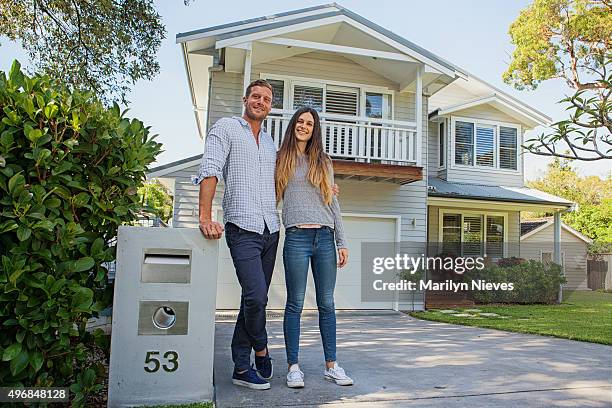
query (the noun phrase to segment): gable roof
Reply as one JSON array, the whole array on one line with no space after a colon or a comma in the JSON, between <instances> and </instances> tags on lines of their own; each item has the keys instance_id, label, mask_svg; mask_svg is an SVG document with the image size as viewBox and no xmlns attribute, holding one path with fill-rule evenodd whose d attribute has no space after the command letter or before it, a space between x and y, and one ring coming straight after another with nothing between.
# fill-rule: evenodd
<instances>
[{"instance_id":1,"label":"gable roof","mask_svg":"<svg viewBox=\"0 0 612 408\"><path fill-rule=\"evenodd\" d=\"M533 220L521 222L521 233L520 240L523 240L536 234L548 228L554 224L553 218L549 217L549 218L538 220ZM577 231L563 222L561 224L561 228L571 234L588 244L592 243L591 239ZM539 224L534 229L533 226L537 224Z\"/></svg>"},{"instance_id":2,"label":"gable roof","mask_svg":"<svg viewBox=\"0 0 612 408\"><path fill-rule=\"evenodd\" d=\"M534 220L532 221L527 221L521 222L520 226L521 228L520 235L522 236L540 227L545 224L547 224L547 220Z\"/></svg>"},{"instance_id":3,"label":"gable roof","mask_svg":"<svg viewBox=\"0 0 612 408\"><path fill-rule=\"evenodd\" d=\"M176 43L184 43L189 41L198 40L209 37L215 37L215 40L225 40L271 30L276 28L285 27L305 22L320 20L331 17L342 16L373 30L379 34L413 51L420 57L442 67L459 75L466 75L463 71L454 65L422 47L384 28L336 3L330 3L324 5L300 9L293 11L250 19L177 34Z\"/></svg>"},{"instance_id":4,"label":"gable roof","mask_svg":"<svg viewBox=\"0 0 612 408\"><path fill-rule=\"evenodd\" d=\"M532 128L539 125L547 125L551 123L551 118L544 114L515 99L512 99L507 95L499 91L487 95L464 101L460 103L439 108L429 114L430 119L436 116L448 115L462 110L488 104L522 122Z\"/></svg>"}]
</instances>

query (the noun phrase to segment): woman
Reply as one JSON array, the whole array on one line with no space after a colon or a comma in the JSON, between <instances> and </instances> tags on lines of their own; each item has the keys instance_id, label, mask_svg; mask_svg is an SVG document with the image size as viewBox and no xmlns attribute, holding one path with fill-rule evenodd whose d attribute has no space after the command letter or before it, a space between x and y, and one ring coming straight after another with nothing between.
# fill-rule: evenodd
<instances>
[{"instance_id":1,"label":"woman","mask_svg":"<svg viewBox=\"0 0 612 408\"><path fill-rule=\"evenodd\" d=\"M336 279L337 268L346 265L348 255L338 200L332 193L333 171L331 160L323 149L321 126L318 114L314 109L307 107L297 110L290 121L277 157L276 176L276 187L277 201L283 200L282 213L283 223L286 229L283 253L287 298L284 319L284 335L288 364L287 385L292 388L304 387L304 375L298 365L298 358L301 314L303 307L309 263L312 269L316 292L316 299L319 312L319 327L322 339L326 367L323 377L340 385L352 385L353 381L336 362L336 322L333 295Z\"/></svg>"}]
</instances>

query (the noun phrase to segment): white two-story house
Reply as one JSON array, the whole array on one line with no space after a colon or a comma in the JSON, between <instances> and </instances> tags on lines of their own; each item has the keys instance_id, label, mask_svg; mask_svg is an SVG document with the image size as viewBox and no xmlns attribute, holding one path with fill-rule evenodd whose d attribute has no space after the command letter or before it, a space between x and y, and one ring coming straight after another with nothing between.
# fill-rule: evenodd
<instances>
[{"instance_id":1,"label":"white two-story house","mask_svg":"<svg viewBox=\"0 0 612 408\"><path fill-rule=\"evenodd\" d=\"M424 308L424 295L420 293L415 303L401 297L389 302L362 302L360 294L361 242L438 242L451 248L461 242L481 243L474 247L491 258L520 256L520 212L538 210L558 213L573 208L571 202L525 187L521 146L526 130L551 122L546 115L497 89L462 69L407 40L336 4L329 4L177 34L177 42L182 48L195 117L201 138L205 138L207 129L220 118L242 114L241 98L248 83L257 78L267 79L274 88L273 109L265 124L278 146L293 110L305 105L313 106L321 113L326 149L333 159L336 178L341 190L340 201L350 249L349 265L338 274L336 308L373 309ZM148 176L169 180L174 193L173 227L198 227L198 187L191 184L191 176L196 174L201 157L199 152L192 157L152 169ZM221 240L217 308L238 308L240 291L225 242ZM270 293L269 308L284 308L285 296L281 254L280 250ZM224 188L221 184L215 198L216 215L222 219L221 200ZM314 307L314 290L308 289L306 307Z\"/></svg>"}]
</instances>

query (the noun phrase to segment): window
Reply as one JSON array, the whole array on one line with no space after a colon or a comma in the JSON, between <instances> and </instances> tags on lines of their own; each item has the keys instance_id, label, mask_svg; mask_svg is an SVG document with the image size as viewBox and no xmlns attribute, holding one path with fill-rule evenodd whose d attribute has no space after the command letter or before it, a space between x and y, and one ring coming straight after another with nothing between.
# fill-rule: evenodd
<instances>
[{"instance_id":1,"label":"window","mask_svg":"<svg viewBox=\"0 0 612 408\"><path fill-rule=\"evenodd\" d=\"M327 113L331 113L352 116L358 116L358 103L359 89L346 87L334 86L327 86L325 98L325 109Z\"/></svg>"},{"instance_id":2,"label":"window","mask_svg":"<svg viewBox=\"0 0 612 408\"><path fill-rule=\"evenodd\" d=\"M307 106L311 107L319 112L323 112L323 88L315 86L299 85L295 84L293 91L293 109L298 109Z\"/></svg>"},{"instance_id":3,"label":"window","mask_svg":"<svg viewBox=\"0 0 612 408\"><path fill-rule=\"evenodd\" d=\"M365 99L365 116L370 118L391 119L391 98L389 94L366 92Z\"/></svg>"},{"instance_id":4,"label":"window","mask_svg":"<svg viewBox=\"0 0 612 408\"><path fill-rule=\"evenodd\" d=\"M458 256L460 255L461 231L461 214L443 214L442 231L442 252L445 254L450 254Z\"/></svg>"},{"instance_id":5,"label":"window","mask_svg":"<svg viewBox=\"0 0 612 408\"><path fill-rule=\"evenodd\" d=\"M518 171L518 154L519 144L518 137L519 127L507 126L484 120L473 120L463 118L452 121L454 128L453 142L454 154L454 165Z\"/></svg>"},{"instance_id":6,"label":"window","mask_svg":"<svg viewBox=\"0 0 612 408\"><path fill-rule=\"evenodd\" d=\"M476 162L477 166L494 167L494 138L495 130L493 126L484 126L478 125L476 128Z\"/></svg>"},{"instance_id":7,"label":"window","mask_svg":"<svg viewBox=\"0 0 612 408\"><path fill-rule=\"evenodd\" d=\"M439 123L439 167L444 167L445 165L445 141L444 126L444 122Z\"/></svg>"},{"instance_id":8,"label":"window","mask_svg":"<svg viewBox=\"0 0 612 408\"><path fill-rule=\"evenodd\" d=\"M284 91L285 85L283 80L275 80L267 79L268 83L272 86L273 90L273 94L272 109L284 109Z\"/></svg>"},{"instance_id":9,"label":"window","mask_svg":"<svg viewBox=\"0 0 612 408\"><path fill-rule=\"evenodd\" d=\"M505 215L469 212L453 212L453 213L441 211L440 221L442 225L440 229L443 251L446 254L452 254L464 256L475 256L482 255L493 258L500 258L504 256L505 219Z\"/></svg>"},{"instance_id":10,"label":"window","mask_svg":"<svg viewBox=\"0 0 612 408\"><path fill-rule=\"evenodd\" d=\"M504 216L487 216L486 233L487 237L486 248L486 253L490 256L497 258L503 257L503 248L504 226Z\"/></svg>"},{"instance_id":11,"label":"window","mask_svg":"<svg viewBox=\"0 0 612 408\"><path fill-rule=\"evenodd\" d=\"M455 163L462 165L473 165L474 131L474 124L469 122L457 121L455 127Z\"/></svg>"},{"instance_id":12,"label":"window","mask_svg":"<svg viewBox=\"0 0 612 408\"><path fill-rule=\"evenodd\" d=\"M500 126L500 168L507 169L517 170L517 129L508 127Z\"/></svg>"}]
</instances>

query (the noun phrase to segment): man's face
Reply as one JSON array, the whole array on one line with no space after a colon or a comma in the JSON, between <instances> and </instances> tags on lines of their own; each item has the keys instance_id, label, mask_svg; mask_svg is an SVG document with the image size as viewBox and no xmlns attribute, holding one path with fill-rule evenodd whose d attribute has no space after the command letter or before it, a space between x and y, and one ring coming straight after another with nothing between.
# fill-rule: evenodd
<instances>
[{"instance_id":1,"label":"man's face","mask_svg":"<svg viewBox=\"0 0 612 408\"><path fill-rule=\"evenodd\" d=\"M245 113L250 119L258 121L263 121L267 116L271 110L272 106L272 93L269 88L262 86L255 86L251 88L251 94L247 97L243 97L243 103L245 107Z\"/></svg>"}]
</instances>

